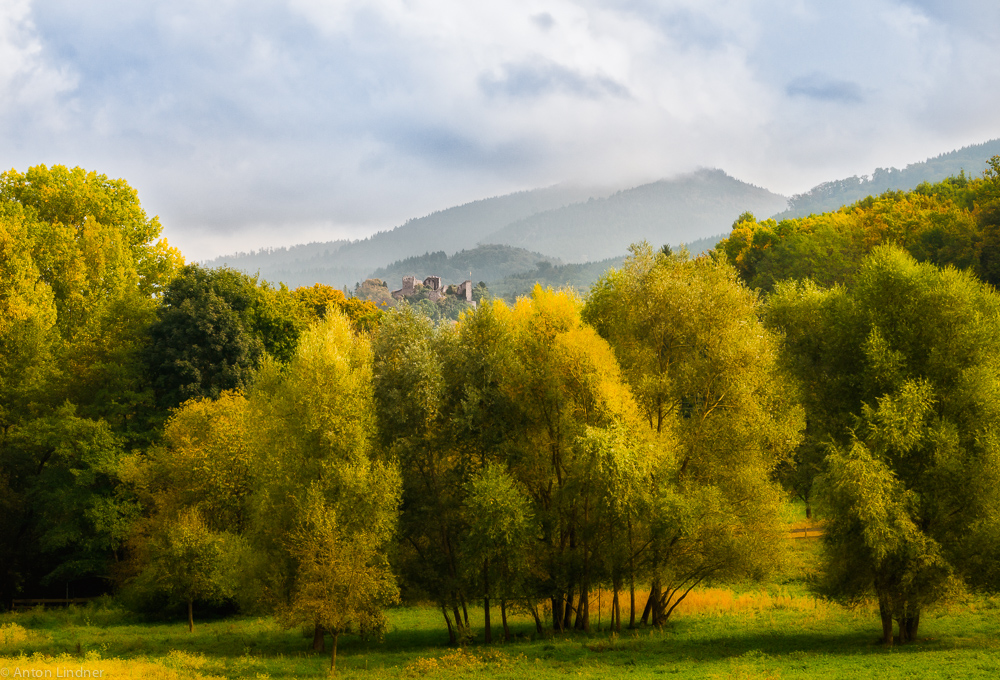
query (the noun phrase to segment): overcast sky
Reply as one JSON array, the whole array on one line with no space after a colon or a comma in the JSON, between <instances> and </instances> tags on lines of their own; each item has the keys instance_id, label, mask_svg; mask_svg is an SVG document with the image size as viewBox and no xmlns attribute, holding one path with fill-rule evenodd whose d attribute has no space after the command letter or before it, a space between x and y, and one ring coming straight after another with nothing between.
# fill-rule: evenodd
<instances>
[{"instance_id":1,"label":"overcast sky","mask_svg":"<svg viewBox=\"0 0 1000 680\"><path fill-rule=\"evenodd\" d=\"M1000 137L1000 2L950 0L677 0L504 0L497 2L461 0L169 0L0 0L0 166L22 170L37 163L77 165L130 181L149 212L161 216L167 238L193 260L257 247L366 235L438 209L484 197L571 180L614 182L655 179L701 167L718 167L743 180L790 196L819 182L913 162L965 145Z\"/></svg>"}]
</instances>

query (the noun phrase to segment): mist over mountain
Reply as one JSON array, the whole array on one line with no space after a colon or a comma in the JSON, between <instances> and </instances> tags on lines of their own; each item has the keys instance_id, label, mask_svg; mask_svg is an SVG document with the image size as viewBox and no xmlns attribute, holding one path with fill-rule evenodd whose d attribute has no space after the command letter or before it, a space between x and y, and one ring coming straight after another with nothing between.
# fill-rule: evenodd
<instances>
[{"instance_id":1,"label":"mist over mountain","mask_svg":"<svg viewBox=\"0 0 1000 680\"><path fill-rule=\"evenodd\" d=\"M432 213L426 216L410 220L394 229L377 233L366 239L350 242L335 241L328 252L323 252L321 246L301 251L293 248L271 260L257 253L228 255L206 262L208 266L225 265L252 273L259 271L261 277L273 282L281 281L292 287L320 282L340 287L350 286L373 275L376 270L397 261L423 253L443 251L449 255L475 246L483 241L484 236L510 223L531 215L575 203L609 195L620 188L564 184L479 200Z\"/></svg>"},{"instance_id":2,"label":"mist over mountain","mask_svg":"<svg viewBox=\"0 0 1000 680\"><path fill-rule=\"evenodd\" d=\"M440 258L488 244L506 245L532 253L523 271L530 271L539 260L584 262L624 256L629 243L645 239L652 243L677 245L727 232L735 218L746 210L768 215L787 206L786 198L739 181L718 170L702 171L623 190L612 187L562 185L486 199L436 212L363 240L346 243L342 241L224 256L205 263L210 266L226 265L295 287L320 282L342 288L373 276L393 281L408 272L387 264L434 253L442 266L452 266ZM471 257L479 258L472 268L474 280L497 280L513 273L520 256L498 262L495 276L474 274L487 266L480 250ZM467 273L458 280L467 279L470 262L455 266ZM513 256L507 251L496 250L494 255Z\"/></svg>"},{"instance_id":3,"label":"mist over mountain","mask_svg":"<svg viewBox=\"0 0 1000 680\"><path fill-rule=\"evenodd\" d=\"M349 288L369 277L378 277L397 287L404 275L441 275L445 282L485 281L506 298L529 291L534 281L585 290L608 266L624 257L630 244L644 239L654 246L687 244L694 254L713 247L741 213L748 211L760 218L773 216L779 219L826 211L890 189L911 190L922 182L935 182L964 170L969 175L979 175L993 155L1000 154L1000 140L989 140L898 169L878 169L870 176L858 176L824 183L790 199L738 180L717 169L707 169L634 187L560 185L479 200L410 220L396 228L359 241L335 241L228 255L204 263L209 266L227 265L293 287L319 282Z\"/></svg>"},{"instance_id":4,"label":"mist over mountain","mask_svg":"<svg viewBox=\"0 0 1000 680\"><path fill-rule=\"evenodd\" d=\"M878 168L869 176L857 176L823 183L802 194L796 195L789 199L789 208L774 216L777 220L804 216L835 210L871 195L877 195L889 190L911 191L922 182L937 182L964 171L967 176L979 176L986 167L989 159L1000 152L1000 139L994 139L980 144L967 146L924 161L907 165L904 169L888 168Z\"/></svg>"},{"instance_id":5,"label":"mist over mountain","mask_svg":"<svg viewBox=\"0 0 1000 680\"><path fill-rule=\"evenodd\" d=\"M537 214L512 223L486 236L483 242L492 242L527 248L575 263L597 261L623 255L630 244L642 240L652 243L676 245L709 237L727 231L739 215L746 211L762 215L770 215L788 206L785 197L740 181L719 170L701 170L693 173L632 188L602 199L596 199Z\"/></svg>"}]
</instances>

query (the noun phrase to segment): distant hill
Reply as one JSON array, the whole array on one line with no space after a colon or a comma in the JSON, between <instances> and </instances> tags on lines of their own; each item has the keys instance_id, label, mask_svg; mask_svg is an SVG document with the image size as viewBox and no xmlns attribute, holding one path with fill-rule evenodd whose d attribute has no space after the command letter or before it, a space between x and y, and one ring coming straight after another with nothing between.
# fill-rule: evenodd
<instances>
[{"instance_id":1,"label":"distant hill","mask_svg":"<svg viewBox=\"0 0 1000 680\"><path fill-rule=\"evenodd\" d=\"M369 278L378 278L387 282L390 288L400 288L402 276L414 275L421 279L431 275L440 276L445 284L459 283L470 278L475 283L481 281L490 282L502 279L510 275L531 271L543 262L551 266L562 264L559 260L523 249L497 244L490 244L459 252L449 256L443 251L407 258L375 271Z\"/></svg>"},{"instance_id":2,"label":"distant hill","mask_svg":"<svg viewBox=\"0 0 1000 680\"><path fill-rule=\"evenodd\" d=\"M589 265L623 257L630 243L645 240L654 245L688 243L693 254L713 246L742 212L749 211L760 217L771 215L781 218L831 210L888 189L912 189L922 181L937 181L965 169L966 174L979 175L989 158L1000 153L1000 140L993 140L907 166L904 170L879 169L870 177L856 177L824 183L790 200L761 188L736 180L720 170L705 170L624 190L608 187L562 185L479 200L411 220L394 229L355 242L335 241L224 256L206 263L210 266L228 265L292 287L320 282L340 287L350 286L374 275L395 285L404 273L439 275L464 280L471 267L474 280L495 284L510 276L530 275L540 261L588 264L580 269L556 269L567 281L550 280L551 286L569 282L585 290L604 270L591 277ZM510 246L511 251L485 251L478 248L489 243ZM489 257L499 258L495 270L489 270ZM463 251L467 253L453 263L450 257Z\"/></svg>"},{"instance_id":3,"label":"distant hill","mask_svg":"<svg viewBox=\"0 0 1000 680\"><path fill-rule=\"evenodd\" d=\"M309 263L329 258L341 248L352 243L346 239L326 242L316 242L284 248L267 248L254 251L237 253L202 262L205 267L217 267L225 265L253 274L259 271L264 279L273 281L284 280L265 274L277 271L297 271L309 268Z\"/></svg>"},{"instance_id":4,"label":"distant hill","mask_svg":"<svg viewBox=\"0 0 1000 680\"><path fill-rule=\"evenodd\" d=\"M252 273L259 271L262 278L273 282L282 281L292 287L320 282L340 287L354 284L370 276L372 272L393 262L422 253L441 251L451 254L484 242L483 237L505 225L536 213L611 194L618 188L564 184L475 201L410 220L395 229L378 233L366 239L345 243L338 241L329 242L329 252L323 252L323 243L309 245L317 247L291 255L282 252L271 262L257 253L224 256L206 263L210 266L224 265Z\"/></svg>"},{"instance_id":5,"label":"distant hill","mask_svg":"<svg viewBox=\"0 0 1000 680\"><path fill-rule=\"evenodd\" d=\"M702 170L697 172L621 191L602 199L594 199L539 213L509 224L483 238L483 243L501 243L530 249L576 263L598 261L623 255L630 244L642 240L657 244L694 241L727 231L738 216L747 210L765 216L786 208L787 199L767 190L740 181L719 170Z\"/></svg>"},{"instance_id":6,"label":"distant hill","mask_svg":"<svg viewBox=\"0 0 1000 680\"><path fill-rule=\"evenodd\" d=\"M889 190L911 190L923 182L938 182L950 176L957 175L962 171L971 176L979 176L987 166L987 160L1000 153L1000 138L943 154L928 160L908 165L903 170L877 168L871 176L855 176L818 185L805 193L796 195L789 199L789 208L773 216L778 220L805 216L836 210L871 195L877 195Z\"/></svg>"},{"instance_id":7,"label":"distant hill","mask_svg":"<svg viewBox=\"0 0 1000 680\"><path fill-rule=\"evenodd\" d=\"M543 261L537 263L534 269L509 275L500 280L485 279L492 295L513 302L518 297L529 295L536 283L556 289L569 288L584 296L600 277L611 268L620 268L625 258L625 255L594 262L550 265ZM691 256L698 256L713 248L723 238L729 234L720 234L684 244ZM669 244L675 248L682 244ZM664 244L653 243L658 248Z\"/></svg>"},{"instance_id":8,"label":"distant hill","mask_svg":"<svg viewBox=\"0 0 1000 680\"><path fill-rule=\"evenodd\" d=\"M500 244L535 253L522 271L531 270L540 259L585 262L623 256L632 242L645 239L653 243L675 245L725 232L740 213L748 210L767 215L787 205L783 197L739 181L718 170L706 170L617 192L613 188L561 185L482 200L440 211L363 240L351 242L338 241L224 256L206 263L211 266L227 265L293 287L321 282L342 288L373 276L395 282L402 274L387 263L399 263L420 253L450 256L465 250L478 253L477 245ZM496 276L474 274L487 266L481 257L473 273L475 280L497 280L515 272L517 259L499 262ZM454 265L468 271L470 262Z\"/></svg>"},{"instance_id":9,"label":"distant hill","mask_svg":"<svg viewBox=\"0 0 1000 680\"><path fill-rule=\"evenodd\" d=\"M490 293L494 297L503 298L510 302L515 302L516 298L529 295L536 283L556 289L569 288L582 295L586 294L595 281L609 269L620 267L625 257L621 256L596 262L567 264L563 265L551 265L547 262L541 262L532 270L510 275L498 281L487 282Z\"/></svg>"}]
</instances>

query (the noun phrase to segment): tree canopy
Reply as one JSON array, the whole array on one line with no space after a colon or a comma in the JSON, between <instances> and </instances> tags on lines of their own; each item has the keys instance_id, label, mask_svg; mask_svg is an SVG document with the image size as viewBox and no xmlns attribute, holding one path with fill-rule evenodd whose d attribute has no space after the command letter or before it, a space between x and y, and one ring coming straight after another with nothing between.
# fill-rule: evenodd
<instances>
[{"instance_id":1,"label":"tree canopy","mask_svg":"<svg viewBox=\"0 0 1000 680\"><path fill-rule=\"evenodd\" d=\"M976 576L968 549L970 535L992 542L980 529L997 525L1000 452L996 446L1000 415L994 396L1000 388L1000 357L994 341L1000 331L1000 296L969 273L918 262L895 247L879 247L862 262L853 288L820 289L808 282L779 284L769 303L768 322L784 332L791 363L804 383L811 445L826 450L819 481L826 525L827 592L848 602L871 596L878 598L886 643L893 642L892 620L899 622L898 639L903 642L914 639L922 610Z\"/></svg>"}]
</instances>

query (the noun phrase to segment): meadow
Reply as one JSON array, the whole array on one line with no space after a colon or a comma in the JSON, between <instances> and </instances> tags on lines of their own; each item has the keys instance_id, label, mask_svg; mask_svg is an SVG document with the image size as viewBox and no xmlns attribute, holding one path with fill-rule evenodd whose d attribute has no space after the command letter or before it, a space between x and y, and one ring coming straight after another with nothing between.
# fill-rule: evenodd
<instances>
[{"instance_id":1,"label":"meadow","mask_svg":"<svg viewBox=\"0 0 1000 680\"><path fill-rule=\"evenodd\" d=\"M337 676L345 678L441 678L654 677L748 679L763 678L993 678L1000 674L1000 597L975 596L926 612L918 642L888 649L881 646L877 613L870 607L850 609L812 597L807 588L808 576L817 567L818 540L791 537L816 526L801 521L790 523L788 561L767 584L733 584L693 592L662 629L642 628L615 634L607 630L611 594L603 590L592 602L594 632L537 636L529 615L512 617L512 642L451 647L440 613L430 605L401 606L388 611L389 629L382 642L342 636L338 649ZM184 621L149 621L122 610L107 598L81 607L13 612L0 616L0 671L6 677L195 678L274 678L327 677L329 655L310 651L311 631L281 629L272 618L236 617L199 622L191 634ZM474 628L481 612L470 608Z\"/></svg>"}]
</instances>

